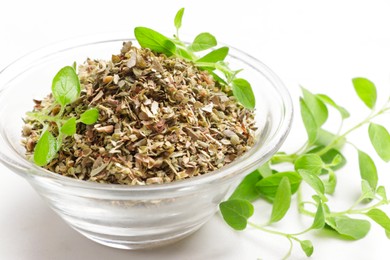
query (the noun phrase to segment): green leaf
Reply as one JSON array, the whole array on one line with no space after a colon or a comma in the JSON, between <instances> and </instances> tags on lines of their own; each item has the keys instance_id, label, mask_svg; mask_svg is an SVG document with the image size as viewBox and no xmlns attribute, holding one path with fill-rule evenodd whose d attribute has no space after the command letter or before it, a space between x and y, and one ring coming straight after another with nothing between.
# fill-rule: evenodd
<instances>
[{"instance_id":1,"label":"green leaf","mask_svg":"<svg viewBox=\"0 0 390 260\"><path fill-rule=\"evenodd\" d=\"M201 69L204 69L209 72L209 74L213 76L214 80L218 82L223 86L221 87L225 86L228 86L228 83L218 75L215 73L209 68L205 67L201 67Z\"/></svg>"},{"instance_id":2,"label":"green leaf","mask_svg":"<svg viewBox=\"0 0 390 260\"><path fill-rule=\"evenodd\" d=\"M371 210L365 213L365 214L373 220L378 224L385 229L387 235L388 234L390 233L390 219L386 214L386 213L379 209L371 209Z\"/></svg>"},{"instance_id":3,"label":"green leaf","mask_svg":"<svg viewBox=\"0 0 390 260\"><path fill-rule=\"evenodd\" d=\"M354 240L358 240L366 236L370 229L371 225L369 221L365 220L357 219L353 219L346 216L337 216L339 217L326 218L326 223L335 230L339 234L347 237Z\"/></svg>"},{"instance_id":4,"label":"green leaf","mask_svg":"<svg viewBox=\"0 0 390 260\"><path fill-rule=\"evenodd\" d=\"M87 110L82 114L81 115L79 120L81 120L79 121L87 125L89 125L93 124L97 121L99 116L99 112L98 109L94 108L92 108Z\"/></svg>"},{"instance_id":5,"label":"green leaf","mask_svg":"<svg viewBox=\"0 0 390 260\"><path fill-rule=\"evenodd\" d=\"M302 240L304 241L299 241L302 249L306 255L308 257L309 257L313 254L314 248L311 241L309 240Z\"/></svg>"},{"instance_id":6,"label":"green leaf","mask_svg":"<svg viewBox=\"0 0 390 260\"><path fill-rule=\"evenodd\" d=\"M255 107L255 97L253 91L249 82L244 79L240 78L237 78L232 81L232 86L233 94L237 99L240 104L249 109L254 109Z\"/></svg>"},{"instance_id":7,"label":"green leaf","mask_svg":"<svg viewBox=\"0 0 390 260\"><path fill-rule=\"evenodd\" d=\"M298 173L294 172L280 172L272 175L268 177L264 178L258 182L257 182L256 186L259 192L264 196L271 200L274 198L280 183L283 177L287 177L291 186L291 192L292 194L296 192L300 184L302 179Z\"/></svg>"},{"instance_id":8,"label":"green leaf","mask_svg":"<svg viewBox=\"0 0 390 260\"><path fill-rule=\"evenodd\" d=\"M308 108L311 112L313 116L317 126L318 127L322 126L326 121L328 117L328 111L326 105L315 95L311 93L311 92L304 88L302 88L303 98Z\"/></svg>"},{"instance_id":9,"label":"green leaf","mask_svg":"<svg viewBox=\"0 0 390 260\"><path fill-rule=\"evenodd\" d=\"M368 130L371 142L377 153L381 158L383 160L386 162L390 162L390 135L386 128L380 125L372 123L370 123Z\"/></svg>"},{"instance_id":10,"label":"green leaf","mask_svg":"<svg viewBox=\"0 0 390 260\"><path fill-rule=\"evenodd\" d=\"M192 61L193 59L191 55L187 52L187 50L180 48L176 48L176 55L184 59Z\"/></svg>"},{"instance_id":11,"label":"green leaf","mask_svg":"<svg viewBox=\"0 0 390 260\"><path fill-rule=\"evenodd\" d=\"M291 201L291 188L288 177L283 177L279 185L274 199L270 222L277 222L281 220L285 215L290 207Z\"/></svg>"},{"instance_id":12,"label":"green leaf","mask_svg":"<svg viewBox=\"0 0 390 260\"><path fill-rule=\"evenodd\" d=\"M162 53L168 56L172 56L175 52L176 50L176 46L170 39L163 35L151 29L144 27L137 27L134 29L134 33L137 40L141 47L145 48L149 48L149 49L158 53Z\"/></svg>"},{"instance_id":13,"label":"green leaf","mask_svg":"<svg viewBox=\"0 0 390 260\"><path fill-rule=\"evenodd\" d=\"M377 96L377 91L375 86L374 83L369 80L365 78L355 78L351 80L353 81L352 82L356 92L359 97L364 103L366 106L372 109L375 107Z\"/></svg>"},{"instance_id":14,"label":"green leaf","mask_svg":"<svg viewBox=\"0 0 390 260\"><path fill-rule=\"evenodd\" d=\"M41 136L36 145L34 151L34 160L35 164L39 166L43 166L47 164L56 156L57 152L57 141L55 137L47 130L46 130Z\"/></svg>"},{"instance_id":15,"label":"green leaf","mask_svg":"<svg viewBox=\"0 0 390 260\"><path fill-rule=\"evenodd\" d=\"M316 96L323 102L333 107L338 110L342 118L345 119L349 117L350 115L350 114L345 108L338 105L328 96L323 94L317 94Z\"/></svg>"},{"instance_id":16,"label":"green leaf","mask_svg":"<svg viewBox=\"0 0 390 260\"><path fill-rule=\"evenodd\" d=\"M247 224L247 220L253 215L254 211L253 205L249 202L244 200L240 200L234 199L235 200L230 200L220 203L219 207L222 215L226 223L234 229L237 230L242 230L246 228Z\"/></svg>"},{"instance_id":17,"label":"green leaf","mask_svg":"<svg viewBox=\"0 0 390 260\"><path fill-rule=\"evenodd\" d=\"M189 47L190 50L194 52L198 52L201 51L206 50L213 47L217 45L217 42L215 37L209 33L200 33L200 34L196 36L193 42Z\"/></svg>"},{"instance_id":18,"label":"green leaf","mask_svg":"<svg viewBox=\"0 0 390 260\"><path fill-rule=\"evenodd\" d=\"M345 158L340 154L336 154L333 159L329 165L332 166L337 166L343 162L344 159L345 161Z\"/></svg>"},{"instance_id":19,"label":"green leaf","mask_svg":"<svg viewBox=\"0 0 390 260\"><path fill-rule=\"evenodd\" d=\"M320 128L319 130L318 128L318 133L317 138L315 142L316 145L325 146L329 145L332 142L337 138L339 138L339 136L334 134L330 132ZM346 141L346 139L345 137L338 139L337 143L333 143L332 146L337 149L339 149L343 147Z\"/></svg>"},{"instance_id":20,"label":"green leaf","mask_svg":"<svg viewBox=\"0 0 390 260\"><path fill-rule=\"evenodd\" d=\"M314 174L310 171L304 170L298 170L298 172L304 181L312 187L316 193L320 196L322 200L326 201L327 200L325 196L324 197L325 189L324 185L322 181L318 176Z\"/></svg>"},{"instance_id":21,"label":"green leaf","mask_svg":"<svg viewBox=\"0 0 390 260\"><path fill-rule=\"evenodd\" d=\"M371 200L375 198L375 192L371 187L369 183L365 180L361 180L362 198L365 199Z\"/></svg>"},{"instance_id":22,"label":"green leaf","mask_svg":"<svg viewBox=\"0 0 390 260\"><path fill-rule=\"evenodd\" d=\"M346 159L342 153L336 149L332 149L328 151L325 154L321 155L321 159L322 159L324 163L333 165L330 167L334 170L336 170L342 168L346 163L347 162Z\"/></svg>"},{"instance_id":23,"label":"green leaf","mask_svg":"<svg viewBox=\"0 0 390 260\"><path fill-rule=\"evenodd\" d=\"M55 99L62 107L73 102L79 97L80 93L80 82L78 77L74 69L70 66L66 66L57 73L53 79L52 84L52 92Z\"/></svg>"},{"instance_id":24,"label":"green leaf","mask_svg":"<svg viewBox=\"0 0 390 260\"><path fill-rule=\"evenodd\" d=\"M321 201L318 205L317 209L311 229L322 229L325 225L325 215L322 202Z\"/></svg>"},{"instance_id":25,"label":"green leaf","mask_svg":"<svg viewBox=\"0 0 390 260\"><path fill-rule=\"evenodd\" d=\"M208 63L215 63L219 61L223 61L226 57L229 51L229 48L227 47L222 47L220 48L219 48L210 52L204 56L195 61L197 62L195 63L201 63L199 62Z\"/></svg>"},{"instance_id":26,"label":"green leaf","mask_svg":"<svg viewBox=\"0 0 390 260\"><path fill-rule=\"evenodd\" d=\"M312 144L316 141L319 127L317 125L312 113L311 112L305 102L301 97L300 99L300 103L301 115L306 131L308 135L308 140L310 144Z\"/></svg>"},{"instance_id":27,"label":"green leaf","mask_svg":"<svg viewBox=\"0 0 390 260\"><path fill-rule=\"evenodd\" d=\"M258 190L256 188L256 183L262 179L262 177L259 171L260 170L255 170L244 178L236 188L232 195L230 196L229 200L236 199L246 200L249 201L253 201L259 198L260 194Z\"/></svg>"},{"instance_id":28,"label":"green leaf","mask_svg":"<svg viewBox=\"0 0 390 260\"><path fill-rule=\"evenodd\" d=\"M177 31L181 28L182 24L182 19L184 12L184 10L186 9L182 8L180 9L179 9L175 16L174 20L174 24L177 30Z\"/></svg>"},{"instance_id":29,"label":"green leaf","mask_svg":"<svg viewBox=\"0 0 390 260\"><path fill-rule=\"evenodd\" d=\"M333 171L330 171L328 180L324 182L325 189L325 193L328 194L332 194L334 193L337 182L337 178Z\"/></svg>"},{"instance_id":30,"label":"green leaf","mask_svg":"<svg viewBox=\"0 0 390 260\"><path fill-rule=\"evenodd\" d=\"M386 191L384 186L379 186L377 189L376 193L381 197L383 201L387 202L388 198L387 200L387 196Z\"/></svg>"},{"instance_id":31,"label":"green leaf","mask_svg":"<svg viewBox=\"0 0 390 260\"><path fill-rule=\"evenodd\" d=\"M76 133L76 118L73 117L69 119L62 125L61 130L61 132L66 135L70 136Z\"/></svg>"},{"instance_id":32,"label":"green leaf","mask_svg":"<svg viewBox=\"0 0 390 260\"><path fill-rule=\"evenodd\" d=\"M265 163L261 166L258 168L258 170L260 174L263 178L271 176L273 174L273 170L270 167L270 165L268 161L267 163Z\"/></svg>"},{"instance_id":33,"label":"green leaf","mask_svg":"<svg viewBox=\"0 0 390 260\"><path fill-rule=\"evenodd\" d=\"M306 170L318 175L320 174L323 167L325 166L320 156L316 154L304 154L298 158L295 162L294 166L296 171L301 170Z\"/></svg>"},{"instance_id":34,"label":"green leaf","mask_svg":"<svg viewBox=\"0 0 390 260\"><path fill-rule=\"evenodd\" d=\"M335 170L342 168L346 163L347 162L345 157L344 156L339 150L333 148L328 151L320 156L325 165L333 165L329 167L332 169ZM318 146L308 152L309 153L316 153L323 149L325 147L323 146ZM325 169L324 171L323 169L322 173L326 173ZM338 162L338 164L336 164L334 163Z\"/></svg>"},{"instance_id":35,"label":"green leaf","mask_svg":"<svg viewBox=\"0 0 390 260\"><path fill-rule=\"evenodd\" d=\"M376 190L378 179L377 170L375 165L374 162L369 155L362 151L358 150L358 155L360 174L362 179L367 181L372 189L372 190Z\"/></svg>"}]
</instances>

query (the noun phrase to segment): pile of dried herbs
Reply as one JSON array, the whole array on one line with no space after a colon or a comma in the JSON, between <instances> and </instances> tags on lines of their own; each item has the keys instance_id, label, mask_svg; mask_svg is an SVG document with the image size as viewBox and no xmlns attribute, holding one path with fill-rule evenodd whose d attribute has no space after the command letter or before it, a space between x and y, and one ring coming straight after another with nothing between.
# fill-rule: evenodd
<instances>
[{"instance_id":1,"label":"pile of dried herbs","mask_svg":"<svg viewBox=\"0 0 390 260\"><path fill-rule=\"evenodd\" d=\"M199 175L218 169L234 160L249 149L254 144L254 112L242 106L231 93L228 87L222 88L207 71L198 69L194 64L183 59L153 52L147 48L135 48L131 42L125 42L119 55L115 55L108 61L89 59L77 69L80 82L80 90L74 101L61 106L57 104L55 95L51 94L41 101L35 101L34 111L27 114L23 134L27 157L32 158L39 139L49 130L47 140L54 140L56 151L48 163L42 166L47 169L62 175L95 182L132 185L141 184L166 183ZM99 111L94 120L82 120L85 115L95 111ZM57 120L60 124L52 121L58 115L62 118Z\"/></svg>"}]
</instances>

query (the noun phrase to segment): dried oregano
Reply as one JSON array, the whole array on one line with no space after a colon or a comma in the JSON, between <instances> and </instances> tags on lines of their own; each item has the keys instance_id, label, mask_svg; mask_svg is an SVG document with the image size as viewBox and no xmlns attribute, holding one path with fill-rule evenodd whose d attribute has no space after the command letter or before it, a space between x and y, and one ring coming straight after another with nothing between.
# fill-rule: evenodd
<instances>
[{"instance_id":1,"label":"dried oregano","mask_svg":"<svg viewBox=\"0 0 390 260\"><path fill-rule=\"evenodd\" d=\"M77 69L81 90L76 100L63 106L56 105L56 98L51 94L41 101L35 101L34 111L27 114L23 134L27 157L32 158L37 142L45 131L55 139L61 136L61 147L53 154L54 158L42 167L59 174L83 180L105 183L126 184L142 184L165 183L200 175L218 169L234 160L249 149L254 142L254 112L238 104L235 97L227 94L232 91L226 85L223 89L207 71L199 69L192 63L176 57L171 57L153 52L149 49L134 47L131 42L125 42L119 55L115 55L108 61L89 59ZM61 125L54 123L49 116L54 116L61 112ZM69 121L71 126L68 135L63 134L62 128ZM93 118L92 111L98 111L98 118ZM36 117L44 111L47 116Z\"/></svg>"}]
</instances>

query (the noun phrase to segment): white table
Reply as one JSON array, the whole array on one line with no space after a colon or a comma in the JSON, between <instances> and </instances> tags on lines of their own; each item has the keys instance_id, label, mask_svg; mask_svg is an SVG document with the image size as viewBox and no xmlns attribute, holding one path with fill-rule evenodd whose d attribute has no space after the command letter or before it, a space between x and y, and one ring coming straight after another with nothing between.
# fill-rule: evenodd
<instances>
[{"instance_id":1,"label":"white table","mask_svg":"<svg viewBox=\"0 0 390 260\"><path fill-rule=\"evenodd\" d=\"M364 76L376 83L379 93L379 103L388 97L390 86L390 5L388 1L333 0L323 1L304 0L248 1L212 1L196 0L185 4L186 10L183 22L183 32L195 33L208 30L219 39L250 53L270 66L282 79L291 92L296 108L301 85L315 93L320 92L328 94L352 112L351 122L368 112L354 93L351 82L352 77ZM108 248L89 241L70 228L52 212L26 182L4 167L0 165L0 259L220 259L280 259L287 250L289 244L283 239L253 230L235 232L225 225L218 214L197 233L176 244L162 248L142 251L127 251ZM16 58L37 48L57 41L89 33L128 30L131 37L134 26L147 26L161 31L174 33L173 18L176 11L183 5L182 1L61 1L18 1L2 0L0 4L0 69ZM314 232L306 237L311 239L315 246L314 259L389 259L389 243L382 229L373 224L367 237L359 241L347 241L331 239L323 233ZM340 174L335 206L340 208L351 203L359 191L359 176L354 149L346 148L350 164ZM296 113L294 127L284 148L291 149L299 146L305 135L299 114ZM362 150L375 154L364 129L350 136ZM377 164L380 175L380 182L390 188L389 165L381 162ZM297 217L293 211L281 225L290 230L308 220ZM290 259L305 259L304 255L296 245ZM378 121L389 127L389 119Z\"/></svg>"}]
</instances>

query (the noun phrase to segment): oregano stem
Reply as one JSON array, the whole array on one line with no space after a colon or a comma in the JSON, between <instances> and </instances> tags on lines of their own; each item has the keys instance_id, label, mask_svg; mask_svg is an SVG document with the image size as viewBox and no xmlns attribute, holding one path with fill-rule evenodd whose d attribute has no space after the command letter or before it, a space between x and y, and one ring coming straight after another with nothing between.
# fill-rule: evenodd
<instances>
[{"instance_id":1,"label":"oregano stem","mask_svg":"<svg viewBox=\"0 0 390 260\"><path fill-rule=\"evenodd\" d=\"M389 203L389 201L381 201L371 206L363 208L357 209L353 209L351 208L347 210L338 212L334 212L330 213L330 216L334 217L336 216L340 216L348 214L363 214L368 211L372 209L377 208L385 204ZM358 204L354 206L356 207ZM360 198L359 199L360 201Z\"/></svg>"},{"instance_id":2,"label":"oregano stem","mask_svg":"<svg viewBox=\"0 0 390 260\"><path fill-rule=\"evenodd\" d=\"M287 240L288 239L290 243L290 247L289 250L286 255L282 258L283 260L288 259L291 255L293 247L293 243L291 237L287 236Z\"/></svg>"},{"instance_id":3,"label":"oregano stem","mask_svg":"<svg viewBox=\"0 0 390 260\"><path fill-rule=\"evenodd\" d=\"M262 231L268 233L281 236L287 237L288 235L288 234L281 232L273 230L267 229L262 226L249 221L248 220L248 225L252 226L252 227Z\"/></svg>"},{"instance_id":4,"label":"oregano stem","mask_svg":"<svg viewBox=\"0 0 390 260\"><path fill-rule=\"evenodd\" d=\"M386 107L384 108L383 108L376 113L372 113L362 121L360 123L349 129L341 135L340 135L331 142L325 147L316 153L316 154L321 156L333 148L338 142L344 138L349 134L362 126L368 123L374 118L378 116L384 112L390 109L390 107Z\"/></svg>"},{"instance_id":5,"label":"oregano stem","mask_svg":"<svg viewBox=\"0 0 390 260\"><path fill-rule=\"evenodd\" d=\"M40 113L28 112L27 111L26 115L35 119L41 122L42 124L44 121L57 122L65 122L66 120L61 119L56 116L58 115L54 116L44 115Z\"/></svg>"}]
</instances>

